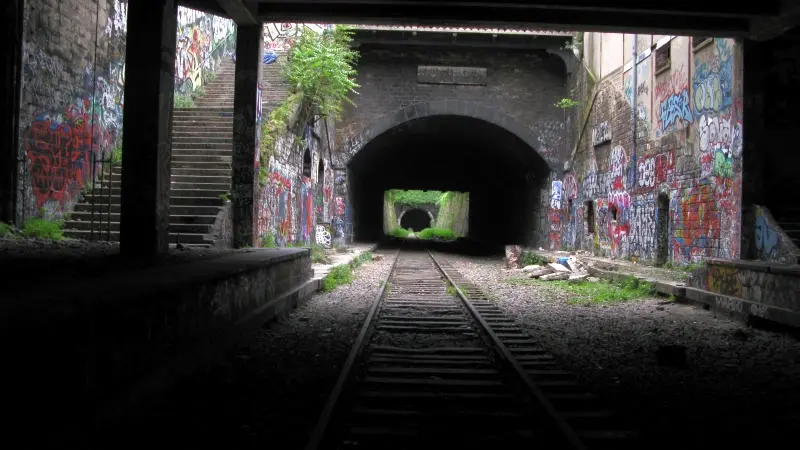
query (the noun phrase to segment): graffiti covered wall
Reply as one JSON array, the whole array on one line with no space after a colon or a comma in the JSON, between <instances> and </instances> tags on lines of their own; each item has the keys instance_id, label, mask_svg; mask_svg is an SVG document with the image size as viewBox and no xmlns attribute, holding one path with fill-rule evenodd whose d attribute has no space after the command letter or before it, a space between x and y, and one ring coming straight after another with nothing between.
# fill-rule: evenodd
<instances>
[{"instance_id":1,"label":"graffiti covered wall","mask_svg":"<svg viewBox=\"0 0 800 450\"><path fill-rule=\"evenodd\" d=\"M223 59L232 57L235 50L236 32L235 24L232 20L184 7L178 7L178 23L176 41L175 72L175 92L181 94L188 94L196 91L203 86L207 79L209 74L216 72L220 63Z\"/></svg>"},{"instance_id":2,"label":"graffiti covered wall","mask_svg":"<svg viewBox=\"0 0 800 450\"><path fill-rule=\"evenodd\" d=\"M84 188L89 186L101 167L97 161L108 159L113 149L121 145L125 73L125 50L127 31L127 0L65 0L59 3L59 8L43 8L33 2L26 2L24 21L23 79L20 112L20 134L17 223L22 223L33 216L55 221L70 212ZM203 70L213 72L221 59L233 51L235 26L232 21L179 6L178 15L176 66L176 91L181 92L201 86Z\"/></svg>"},{"instance_id":3,"label":"graffiti covered wall","mask_svg":"<svg viewBox=\"0 0 800 450\"><path fill-rule=\"evenodd\" d=\"M675 37L664 42L659 48L639 54L635 69L631 62L620 71L599 82L597 99L588 119L593 134L580 142L571 172L553 175L549 219L551 230L547 243L552 248L584 249L607 256L665 262L688 263L711 257L736 258L740 255L741 202L742 104L741 50L732 39L709 39L700 44L687 37Z\"/></svg>"},{"instance_id":4,"label":"graffiti covered wall","mask_svg":"<svg viewBox=\"0 0 800 450\"><path fill-rule=\"evenodd\" d=\"M103 158L121 140L124 75L124 62L127 2L111 0L65 0L56 8L44 8L26 1L24 16L23 78L20 111L20 133L18 201L18 223L34 216L57 220L76 203L82 188L91 178L97 167L93 165L93 157ZM71 14L70 20L63 20L62 14Z\"/></svg>"},{"instance_id":5,"label":"graffiti covered wall","mask_svg":"<svg viewBox=\"0 0 800 450\"><path fill-rule=\"evenodd\" d=\"M313 126L307 126L305 140L309 147L302 147L302 140L287 135L279 139L277 155L270 158L263 167L257 207L257 233L259 246L284 246L294 244L318 244L328 247L337 244L344 244L348 220L348 209L346 201L346 182L344 176L338 174L324 156L328 144L323 131L324 121L320 120ZM307 149L310 159L304 158Z\"/></svg>"}]
</instances>

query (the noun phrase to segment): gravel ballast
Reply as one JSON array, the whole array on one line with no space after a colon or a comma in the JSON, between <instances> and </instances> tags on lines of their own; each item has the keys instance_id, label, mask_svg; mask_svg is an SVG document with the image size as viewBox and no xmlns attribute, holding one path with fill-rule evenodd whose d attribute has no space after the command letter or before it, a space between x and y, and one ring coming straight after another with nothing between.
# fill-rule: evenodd
<instances>
[{"instance_id":1,"label":"gravel ballast","mask_svg":"<svg viewBox=\"0 0 800 450\"><path fill-rule=\"evenodd\" d=\"M591 391L609 402L624 420L642 433L646 440L646 448L707 448L724 445L730 448L784 441L797 442L800 420L800 341L786 334L754 329L742 323L715 317L710 311L658 297L608 305L569 305L566 300L572 295L555 286L509 284L506 279L522 277L521 273L504 270L502 258L471 258L450 255L446 258L464 276L477 284L556 356L563 367L574 372ZM660 366L655 355L659 346L686 346L687 367Z\"/></svg>"},{"instance_id":2,"label":"gravel ballast","mask_svg":"<svg viewBox=\"0 0 800 450\"><path fill-rule=\"evenodd\" d=\"M332 292L316 294L284 319L268 324L257 332L256 336L232 351L221 363L199 371L163 397L163 401L144 423L132 424L124 430L114 432L115 437L125 436L124 446L141 448L142 445L179 448L251 448L302 449L315 424L370 307L392 262L394 251L383 252L383 259L365 263L356 269L356 279L352 284L340 286ZM118 442L113 442L107 448L119 448Z\"/></svg>"}]
</instances>

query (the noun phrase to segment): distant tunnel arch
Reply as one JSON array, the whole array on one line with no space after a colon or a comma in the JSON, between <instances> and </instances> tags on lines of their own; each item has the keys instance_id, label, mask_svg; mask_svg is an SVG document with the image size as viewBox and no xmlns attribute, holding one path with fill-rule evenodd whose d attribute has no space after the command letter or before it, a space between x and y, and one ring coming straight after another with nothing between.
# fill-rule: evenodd
<instances>
[{"instance_id":1,"label":"distant tunnel arch","mask_svg":"<svg viewBox=\"0 0 800 450\"><path fill-rule=\"evenodd\" d=\"M413 208L403 211L398 218L398 225L404 229L410 229L415 232L421 231L426 228L431 228L435 221L433 214L429 211L419 208Z\"/></svg>"},{"instance_id":2,"label":"distant tunnel arch","mask_svg":"<svg viewBox=\"0 0 800 450\"><path fill-rule=\"evenodd\" d=\"M532 143L530 133L524 139L497 123L500 112L490 121L470 116L451 114L428 115L403 121L362 143L347 164L350 196L355 239L378 240L383 232L383 192L388 189L412 189L469 192L468 236L472 238L494 244L532 244L541 238L538 234L547 212L542 201L542 193L549 190L551 167Z\"/></svg>"}]
</instances>

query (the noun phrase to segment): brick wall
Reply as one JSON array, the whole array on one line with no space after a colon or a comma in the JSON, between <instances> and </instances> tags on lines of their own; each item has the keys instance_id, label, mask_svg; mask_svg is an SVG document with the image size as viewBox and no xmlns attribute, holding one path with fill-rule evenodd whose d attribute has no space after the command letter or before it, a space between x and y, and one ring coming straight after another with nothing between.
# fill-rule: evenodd
<instances>
[{"instance_id":1,"label":"brick wall","mask_svg":"<svg viewBox=\"0 0 800 450\"><path fill-rule=\"evenodd\" d=\"M357 82L361 85L356 101L357 107L346 110L341 121L337 123L337 146L339 162L343 165L362 147L365 130L401 111L420 105L429 105L450 100L485 107L494 114L503 115L537 135L536 149L548 163L556 166L563 162L569 152L564 112L552 105L567 94L565 66L561 59L542 50L520 51L455 47L448 49L392 46L385 48L365 45L360 48ZM417 82L417 69L421 65L486 68L485 85L431 84ZM442 114L459 112L442 110ZM399 121L390 126L401 125Z\"/></svg>"},{"instance_id":2,"label":"brick wall","mask_svg":"<svg viewBox=\"0 0 800 450\"><path fill-rule=\"evenodd\" d=\"M668 42L670 58L664 58L664 50L647 49L639 55L636 70L629 64L598 82L596 100L589 114L586 132L582 136L569 171L554 177L551 191L549 248L583 249L614 257L685 263L709 257L736 258L740 256L742 121L742 48L732 39L714 39L704 45L694 46L690 37L677 37ZM634 111L637 137L634 141ZM592 98L586 97L583 102L589 104Z\"/></svg>"}]
</instances>

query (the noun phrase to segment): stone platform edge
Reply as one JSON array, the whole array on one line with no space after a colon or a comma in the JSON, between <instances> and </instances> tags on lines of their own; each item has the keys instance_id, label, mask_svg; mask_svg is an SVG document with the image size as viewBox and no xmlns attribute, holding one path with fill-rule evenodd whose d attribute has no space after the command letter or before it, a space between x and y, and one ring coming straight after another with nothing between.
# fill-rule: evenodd
<instances>
[{"instance_id":1,"label":"stone platform edge","mask_svg":"<svg viewBox=\"0 0 800 450\"><path fill-rule=\"evenodd\" d=\"M612 271L590 266L586 270L594 276L613 281L620 281L627 277L632 276L642 281L653 283L656 292L660 295L668 297L673 296L677 302L696 305L711 310L714 314L747 323L755 321L759 321L788 326L800 329L800 312L776 306L761 303L738 297L713 292L696 287L688 286L682 282L655 279L633 272L624 270L624 266L616 264L612 261L604 261L603 263L617 267L619 271ZM736 261L711 258L706 263L774 273L795 275L799 272L796 266L752 261Z\"/></svg>"},{"instance_id":2,"label":"stone platform edge","mask_svg":"<svg viewBox=\"0 0 800 450\"><path fill-rule=\"evenodd\" d=\"M315 293L309 249L276 249L243 252L224 257L189 262L115 275L88 290L85 280L60 286L61 296L53 298L51 289L42 290L28 298L10 299L0 309L3 325L2 336L9 350L6 354L15 361L13 370L8 371L17 395L10 395L21 424L48 423L53 436L83 434L106 428L147 408L158 394L195 369L216 359L233 344L269 321L287 314ZM49 405L44 411L36 405Z\"/></svg>"},{"instance_id":3,"label":"stone platform edge","mask_svg":"<svg viewBox=\"0 0 800 450\"><path fill-rule=\"evenodd\" d=\"M322 291L322 280L325 275L318 276L314 275L310 281L313 287L313 291L314 293ZM362 253L367 252L375 252L376 249L379 248L380 244L376 243L368 245L368 247L358 254L353 255L351 259L345 264L350 264L352 267L352 263L355 258Z\"/></svg>"}]
</instances>

